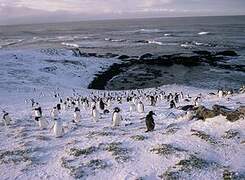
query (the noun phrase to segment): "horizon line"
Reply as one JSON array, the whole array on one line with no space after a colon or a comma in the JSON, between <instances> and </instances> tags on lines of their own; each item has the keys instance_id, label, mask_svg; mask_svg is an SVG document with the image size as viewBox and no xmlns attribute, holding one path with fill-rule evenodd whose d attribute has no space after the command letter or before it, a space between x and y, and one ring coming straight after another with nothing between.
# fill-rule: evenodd
<instances>
[{"instance_id":1,"label":"horizon line","mask_svg":"<svg viewBox=\"0 0 245 180\"><path fill-rule=\"evenodd\" d=\"M114 21L118 20L119 21L126 20L130 20L147 19L159 19L176 18L193 18L210 17L228 17L241 16L245 16L245 14L236 14L232 15L207 15L193 16L189 15L185 16L163 16L149 17L145 17L127 18L110 18L92 19L94 18L89 19L73 20L75 21L71 20L59 21L49 22L31 23L24 23L16 24L18 23L8 24L0 24L0 28L2 26L13 26L30 25L36 25L49 24L53 24L70 23L88 22L105 21Z\"/></svg>"}]
</instances>

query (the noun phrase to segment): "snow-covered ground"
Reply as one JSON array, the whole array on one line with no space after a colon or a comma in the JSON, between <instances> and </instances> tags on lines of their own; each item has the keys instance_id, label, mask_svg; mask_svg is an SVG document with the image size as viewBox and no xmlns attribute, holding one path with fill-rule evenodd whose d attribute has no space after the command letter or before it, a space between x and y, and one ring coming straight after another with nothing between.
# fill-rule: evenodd
<instances>
[{"instance_id":1,"label":"snow-covered ground","mask_svg":"<svg viewBox=\"0 0 245 180\"><path fill-rule=\"evenodd\" d=\"M204 121L195 119L190 121L184 118L176 118L185 111L169 108L169 103L165 100L159 100L155 106L150 106L148 99L142 98L145 105L145 113L129 112L129 104L124 98L121 105L118 101L113 101L112 107L107 107L111 113L102 115L98 122L93 122L90 109L84 109L80 106L82 119L78 126L72 122L74 109L62 110L60 114L65 130L64 136L56 139L51 128L52 122L50 115L51 108L57 104L59 99L54 97L54 93L59 93L61 97L73 96L74 90L81 96L89 96L93 93L102 95L105 91L94 91L85 89L94 74L114 62L114 59L86 59L75 57L68 51L47 50L23 51L1 51L0 56L1 61L0 72L0 107L8 111L13 121L10 126L0 125L0 179L97 179L128 180L145 179L223 179L224 171L237 172L232 177L245 178L245 123L244 118L234 122L228 122L224 116L218 116ZM201 93L203 96L201 104L209 108L215 104L224 105L229 108L235 109L245 104L245 94L237 94L227 97L220 98L208 94L215 90L205 90L189 87L174 85L160 87L165 93L176 92L191 96L191 102L181 101L177 106L193 104L193 99ZM41 130L31 116L32 110L30 102L24 102L33 98L39 102L43 110L44 117L50 124L48 129ZM145 116L151 109L158 115L154 117L156 126L154 131L146 133ZM114 107L120 107L122 111L123 121L120 127L112 127L112 112ZM118 91L111 93L120 96L127 91ZM144 89L145 93L154 92L154 89ZM130 120L131 124L125 126Z\"/></svg>"}]
</instances>

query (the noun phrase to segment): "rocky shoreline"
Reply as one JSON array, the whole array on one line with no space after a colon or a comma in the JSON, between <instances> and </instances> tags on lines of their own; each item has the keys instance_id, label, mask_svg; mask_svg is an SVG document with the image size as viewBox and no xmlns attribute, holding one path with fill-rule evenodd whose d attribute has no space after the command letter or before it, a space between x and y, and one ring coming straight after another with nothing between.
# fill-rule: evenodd
<instances>
[{"instance_id":1,"label":"rocky shoreline","mask_svg":"<svg viewBox=\"0 0 245 180\"><path fill-rule=\"evenodd\" d=\"M89 84L88 88L91 89L105 90L106 89L116 90L123 89L129 89L146 88L164 85L168 84L172 82L178 83L182 81L188 81L189 78L194 76L190 72L190 67L192 71L195 67L199 72L195 73L202 73L199 71L206 71L212 68L214 68L225 71L223 72L229 75L230 71L245 72L245 65L234 64L228 61L232 58L239 56L235 51L231 50L217 52L203 51L193 51L193 53L183 53L167 55L156 56L152 54L147 53L139 57L137 56L120 55L109 53L102 55L95 53L83 53L77 48L73 50L75 56L84 57L109 58L116 58L122 61L119 63L115 63L106 70L97 74L93 81ZM176 77L179 75L175 73L177 72L181 74L180 77ZM186 79L180 79L184 76L186 76ZM183 75L184 71L189 73L186 73Z\"/></svg>"}]
</instances>

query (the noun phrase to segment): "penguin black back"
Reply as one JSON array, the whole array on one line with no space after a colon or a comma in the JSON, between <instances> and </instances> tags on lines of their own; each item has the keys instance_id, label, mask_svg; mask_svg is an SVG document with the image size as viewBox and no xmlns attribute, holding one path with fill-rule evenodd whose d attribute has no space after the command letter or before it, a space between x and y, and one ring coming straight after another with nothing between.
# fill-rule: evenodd
<instances>
[{"instance_id":1,"label":"penguin black back","mask_svg":"<svg viewBox=\"0 0 245 180\"><path fill-rule=\"evenodd\" d=\"M146 117L146 121L147 131L145 132L153 131L155 127L155 124L153 116L154 115L156 114L152 112L154 111L150 111Z\"/></svg>"}]
</instances>

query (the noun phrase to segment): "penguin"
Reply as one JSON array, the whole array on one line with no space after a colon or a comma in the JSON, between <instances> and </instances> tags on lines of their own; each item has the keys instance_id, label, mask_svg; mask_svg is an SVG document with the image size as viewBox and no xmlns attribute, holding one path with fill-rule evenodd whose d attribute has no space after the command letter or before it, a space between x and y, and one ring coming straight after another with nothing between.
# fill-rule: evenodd
<instances>
[{"instance_id":1,"label":"penguin","mask_svg":"<svg viewBox=\"0 0 245 180\"><path fill-rule=\"evenodd\" d=\"M79 123L81 120L81 116L80 109L77 107L76 106L74 113L74 119L75 123Z\"/></svg>"},{"instance_id":2,"label":"penguin","mask_svg":"<svg viewBox=\"0 0 245 180\"><path fill-rule=\"evenodd\" d=\"M102 99L102 97L99 102L99 106L101 111L103 111L105 108L105 104Z\"/></svg>"},{"instance_id":3,"label":"penguin","mask_svg":"<svg viewBox=\"0 0 245 180\"><path fill-rule=\"evenodd\" d=\"M145 121L146 123L147 130L145 131L148 132L153 131L155 127L155 124L153 116L154 115L156 114L152 111L150 111L146 117Z\"/></svg>"},{"instance_id":4,"label":"penguin","mask_svg":"<svg viewBox=\"0 0 245 180\"><path fill-rule=\"evenodd\" d=\"M199 107L200 105L200 103L199 103L201 99L202 98L198 96L198 98L197 96L194 100L194 105L195 107Z\"/></svg>"},{"instance_id":5,"label":"penguin","mask_svg":"<svg viewBox=\"0 0 245 180\"><path fill-rule=\"evenodd\" d=\"M42 116L42 110L38 103L36 103L36 107L33 109L34 113L34 117L37 122L39 121L39 120Z\"/></svg>"},{"instance_id":6,"label":"penguin","mask_svg":"<svg viewBox=\"0 0 245 180\"><path fill-rule=\"evenodd\" d=\"M176 106L174 100L171 100L170 103L170 109L175 108L176 108Z\"/></svg>"},{"instance_id":7,"label":"penguin","mask_svg":"<svg viewBox=\"0 0 245 180\"><path fill-rule=\"evenodd\" d=\"M132 101L130 104L130 111L131 113L136 111L136 106Z\"/></svg>"},{"instance_id":8,"label":"penguin","mask_svg":"<svg viewBox=\"0 0 245 180\"><path fill-rule=\"evenodd\" d=\"M150 96L150 103L151 101L150 105L152 106L155 106L156 104L156 100L154 96Z\"/></svg>"},{"instance_id":9,"label":"penguin","mask_svg":"<svg viewBox=\"0 0 245 180\"><path fill-rule=\"evenodd\" d=\"M97 109L96 108L95 104L92 108L92 117L95 122L98 122L98 120L100 117L100 115Z\"/></svg>"},{"instance_id":10,"label":"penguin","mask_svg":"<svg viewBox=\"0 0 245 180\"><path fill-rule=\"evenodd\" d=\"M3 111L3 117L2 118L5 125L5 126L9 126L11 121L12 121L12 120L9 115L10 114L5 111Z\"/></svg>"},{"instance_id":11,"label":"penguin","mask_svg":"<svg viewBox=\"0 0 245 180\"><path fill-rule=\"evenodd\" d=\"M140 113L144 113L144 106L142 102L143 101L139 101L138 105L137 106L137 111Z\"/></svg>"},{"instance_id":12,"label":"penguin","mask_svg":"<svg viewBox=\"0 0 245 180\"><path fill-rule=\"evenodd\" d=\"M54 120L53 130L54 134L54 135L56 138L61 137L62 137L64 133L63 124L60 118L58 118Z\"/></svg>"},{"instance_id":13,"label":"penguin","mask_svg":"<svg viewBox=\"0 0 245 180\"><path fill-rule=\"evenodd\" d=\"M179 94L177 93L175 93L175 95L174 99L176 103L179 103Z\"/></svg>"},{"instance_id":14,"label":"penguin","mask_svg":"<svg viewBox=\"0 0 245 180\"><path fill-rule=\"evenodd\" d=\"M222 98L224 94L223 91L224 90L218 90L218 97L221 98Z\"/></svg>"},{"instance_id":15,"label":"penguin","mask_svg":"<svg viewBox=\"0 0 245 180\"><path fill-rule=\"evenodd\" d=\"M46 120L46 118L45 120L42 116L42 118L40 118L38 122L40 129L47 129L48 125L48 122Z\"/></svg>"},{"instance_id":16,"label":"penguin","mask_svg":"<svg viewBox=\"0 0 245 180\"><path fill-rule=\"evenodd\" d=\"M57 119L58 117L59 112L57 108L58 107L53 107L52 111L51 112L51 116L53 120Z\"/></svg>"},{"instance_id":17,"label":"penguin","mask_svg":"<svg viewBox=\"0 0 245 180\"><path fill-rule=\"evenodd\" d=\"M57 106L56 106L58 111L62 110L61 109L61 104L57 104Z\"/></svg>"},{"instance_id":18,"label":"penguin","mask_svg":"<svg viewBox=\"0 0 245 180\"><path fill-rule=\"evenodd\" d=\"M120 126L121 120L122 122L122 115L120 114L120 110L117 106L115 109L114 107L114 111L112 115L112 125L113 127Z\"/></svg>"}]
</instances>

